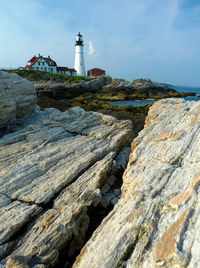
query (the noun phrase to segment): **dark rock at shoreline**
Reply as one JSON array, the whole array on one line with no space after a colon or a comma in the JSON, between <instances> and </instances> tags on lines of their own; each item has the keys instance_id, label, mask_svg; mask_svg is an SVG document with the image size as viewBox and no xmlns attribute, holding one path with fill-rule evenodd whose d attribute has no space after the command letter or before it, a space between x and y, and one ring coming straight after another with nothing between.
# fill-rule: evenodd
<instances>
[{"instance_id":1,"label":"dark rock at shoreline","mask_svg":"<svg viewBox=\"0 0 200 268\"><path fill-rule=\"evenodd\" d=\"M103 77L105 76L94 79L89 79L89 81L79 80L81 81L76 81L69 83L63 82L65 83L60 83L49 81L48 82L42 81L35 81L34 84L38 96L46 96L57 99L65 99L63 98L71 99L73 98L89 92L91 93L95 93L100 90L103 86L108 84L112 81L110 77Z\"/></svg>"},{"instance_id":2,"label":"dark rock at shoreline","mask_svg":"<svg viewBox=\"0 0 200 268\"><path fill-rule=\"evenodd\" d=\"M128 81L121 79L113 79L111 84L104 86L100 93L106 100L128 100L141 99L150 98L157 99L171 97L181 97L191 95L189 96L193 96L196 94L191 92L190 93L178 92L174 89L168 87L160 83L154 82L149 79L145 78L147 79L136 79L132 81Z\"/></svg>"},{"instance_id":3,"label":"dark rock at shoreline","mask_svg":"<svg viewBox=\"0 0 200 268\"><path fill-rule=\"evenodd\" d=\"M179 92L161 83L154 82L147 78L139 78L131 81L127 81L122 79L111 79L111 77L80 77L61 75L57 75L52 73L48 73L40 71L17 70L12 72L14 72L23 77L33 82L37 92L38 97L44 96L56 99L72 99L76 97L84 95L86 97L87 93L92 93L97 100L104 100L108 101L117 100L129 100L151 98L157 99L170 97L174 97L195 96L195 93L191 92Z\"/></svg>"}]
</instances>

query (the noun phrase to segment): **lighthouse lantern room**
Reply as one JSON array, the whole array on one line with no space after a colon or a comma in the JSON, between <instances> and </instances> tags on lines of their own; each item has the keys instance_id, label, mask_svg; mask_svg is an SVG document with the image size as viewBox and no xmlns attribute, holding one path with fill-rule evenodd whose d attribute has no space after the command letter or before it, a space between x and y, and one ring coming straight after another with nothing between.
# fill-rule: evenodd
<instances>
[{"instance_id":1,"label":"lighthouse lantern room","mask_svg":"<svg viewBox=\"0 0 200 268\"><path fill-rule=\"evenodd\" d=\"M83 76L87 75L85 74L85 70L84 58L83 45L84 47L83 42L82 35L80 33L80 31L78 35L76 35L76 41L75 48L76 46L75 53L75 65L74 67L77 72L77 75Z\"/></svg>"}]
</instances>

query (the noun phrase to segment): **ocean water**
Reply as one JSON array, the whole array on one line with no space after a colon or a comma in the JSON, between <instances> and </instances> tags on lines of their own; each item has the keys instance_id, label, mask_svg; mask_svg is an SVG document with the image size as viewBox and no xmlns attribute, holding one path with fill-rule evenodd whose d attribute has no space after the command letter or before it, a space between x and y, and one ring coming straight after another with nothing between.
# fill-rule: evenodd
<instances>
[{"instance_id":1,"label":"ocean water","mask_svg":"<svg viewBox=\"0 0 200 268\"><path fill-rule=\"evenodd\" d=\"M189 92L195 92L196 94L196 96L189 96L182 98L188 101L196 101L200 100L200 87L181 86L176 86L168 84L164 84L167 86L176 90L176 91ZM149 103L153 103L154 101L154 99L144 99L146 100L142 100L126 101L109 101L108 103L113 105L115 106L132 105L134 107L141 105L144 105Z\"/></svg>"},{"instance_id":2,"label":"ocean water","mask_svg":"<svg viewBox=\"0 0 200 268\"><path fill-rule=\"evenodd\" d=\"M198 95L200 96L200 87L183 86L177 86L169 84L163 84L174 89L177 91L188 92L194 92Z\"/></svg>"}]
</instances>

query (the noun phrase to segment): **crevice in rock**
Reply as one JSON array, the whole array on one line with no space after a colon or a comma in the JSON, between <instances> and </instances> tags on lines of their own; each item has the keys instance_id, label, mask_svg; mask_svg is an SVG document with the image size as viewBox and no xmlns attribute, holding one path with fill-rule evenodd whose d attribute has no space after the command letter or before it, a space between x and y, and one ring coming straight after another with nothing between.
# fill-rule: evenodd
<instances>
[{"instance_id":1,"label":"crevice in rock","mask_svg":"<svg viewBox=\"0 0 200 268\"><path fill-rule=\"evenodd\" d=\"M87 214L89 221L89 224L86 232L84 235L85 237L83 241L78 245L76 250L69 257L68 252L72 250L74 243L79 240L76 236L72 237L66 248L59 252L59 262L57 267L67 267L65 268L71 267L76 258L79 254L81 249L87 242L91 237L94 232L101 223L106 216L113 210L115 203L109 202L113 200L111 199L104 207L105 201L104 203L102 199L102 203L96 206L92 205L87 208ZM4 258L12 253L16 248L17 244L27 233L33 226L38 219L48 210L52 208L54 204L54 200L60 195L63 190L79 178L83 174L93 165L98 161L102 160L109 152L105 152L104 154L98 156L98 159L94 159L89 165L78 174L75 177L71 182L65 185L56 193L52 196L50 201L46 203L38 203L30 201L26 201L19 199L12 199L12 201L17 201L31 205L36 205L44 209L37 216L33 217L27 222L10 238L8 242L13 242L13 246L9 250ZM122 185L122 177L124 170L115 170L111 176L113 176L113 180L111 179L110 185L107 180L104 185L107 184L111 187L109 190L105 192L105 196L110 193L114 190L118 190L118 200L121 192L120 189ZM129 256L137 243L136 241L133 245L130 245L130 247L123 259L124 261L129 258ZM72 136L78 134L72 132ZM87 223L82 223L87 225Z\"/></svg>"},{"instance_id":2,"label":"crevice in rock","mask_svg":"<svg viewBox=\"0 0 200 268\"><path fill-rule=\"evenodd\" d=\"M41 203L37 203L33 201L27 201L20 199L16 198L12 198L10 197L12 202L18 201L18 202L30 205L30 206L35 205L36 205L41 208L44 209L47 207L45 205Z\"/></svg>"},{"instance_id":3,"label":"crevice in rock","mask_svg":"<svg viewBox=\"0 0 200 268\"><path fill-rule=\"evenodd\" d=\"M137 235L134 241L135 242L129 245L128 246L126 249L126 251L122 257L121 256L120 263L118 263L118 267L120 268L124 268L126 267L126 263L131 256L137 244L139 239L139 235Z\"/></svg>"},{"instance_id":4,"label":"crevice in rock","mask_svg":"<svg viewBox=\"0 0 200 268\"><path fill-rule=\"evenodd\" d=\"M31 205L36 205L44 209L45 210L50 209L53 207L54 201L61 193L63 190L74 182L81 176L97 162L102 160L106 155L110 153L110 151L105 151L96 158L92 159L88 166L87 166L83 169L69 182L63 185L63 187L56 192L55 193L50 199L48 202L44 203L45 202L40 202L28 201L18 198L12 198L12 197L7 195L6 193L2 192L0 193L2 194L9 198L11 198L12 201L19 201L19 202ZM71 152L68 156L72 154Z\"/></svg>"},{"instance_id":5,"label":"crevice in rock","mask_svg":"<svg viewBox=\"0 0 200 268\"><path fill-rule=\"evenodd\" d=\"M38 204L41 206L47 210L47 209L51 209L53 207L54 201L65 189L67 187L73 183L89 169L97 162L101 160L105 157L106 153L104 154L99 156L99 158L92 161L91 162L90 164L79 173L78 174L74 179L65 185L56 193L55 194L51 199L50 201L44 204L42 203Z\"/></svg>"},{"instance_id":6,"label":"crevice in rock","mask_svg":"<svg viewBox=\"0 0 200 268\"><path fill-rule=\"evenodd\" d=\"M78 235L77 237L73 236L67 247L62 250L59 254L59 258L58 263L56 267L59 268L59 267L68 268L72 267L73 264L76 258L80 253L81 249L83 248L94 232L104 219L114 207L113 205L107 206L106 208L104 207L100 204L96 205L98 206L91 205L91 206L87 208L88 223L85 223L89 225L88 226L87 231L83 234L84 236L84 240L80 241Z\"/></svg>"},{"instance_id":7,"label":"crevice in rock","mask_svg":"<svg viewBox=\"0 0 200 268\"><path fill-rule=\"evenodd\" d=\"M61 267L68 268L72 267L73 264L80 253L82 248L84 247L95 231L100 225L104 219L113 209L116 204L120 198L121 192L121 188L123 183L122 179L125 168L118 168L114 166L112 171L105 181L103 186L101 189L102 198L102 202L96 206L92 205L87 208L87 214L89 223L88 224L87 231L83 234L84 238L81 242L78 238L78 242L76 244L77 249L75 249L71 255L69 253L74 246L75 241L77 241L77 237L72 237L70 242L67 247L62 250L59 254L59 258L58 263L56 267ZM139 239L137 235L135 242L131 244L123 258L124 263L130 257Z\"/></svg>"},{"instance_id":8,"label":"crevice in rock","mask_svg":"<svg viewBox=\"0 0 200 268\"><path fill-rule=\"evenodd\" d=\"M95 231L100 225L104 219L113 209L115 205L118 201L120 197L121 191L122 182L122 178L124 170L118 170L114 168L110 175L108 176L106 181L101 189L102 199L100 203L96 206L92 204L91 206L87 208L88 224L87 230L84 234L80 234L85 238L80 242L80 237L78 238L74 236L68 244L68 246L59 253L59 258L58 263L56 267L62 267L67 268L71 268L76 259L79 255L81 250L92 236ZM114 195L112 191L117 191L114 196L110 198L109 195ZM77 248L73 251L74 245L76 240L77 241L76 246ZM108 191L105 190L105 186L108 187L109 185ZM71 255L70 252L74 252Z\"/></svg>"},{"instance_id":9,"label":"crevice in rock","mask_svg":"<svg viewBox=\"0 0 200 268\"><path fill-rule=\"evenodd\" d=\"M7 195L3 194L7 197L11 199L11 202L17 201L25 204L32 205L36 205L42 209L42 211L37 215L33 217L29 217L31 218L21 226L18 231L17 231L5 242L7 243L11 242L14 245L3 255L2 259L6 258L8 256L13 252L16 250L18 242L24 238L28 232L33 226L38 219L47 211L50 209L52 209L54 205L54 201L62 192L68 186L74 182L98 161L102 160L105 156L106 152L105 154L101 155L98 156L98 158L91 162L89 166L88 166L84 169L68 184L62 187L57 193L53 195L50 201L46 203L38 203L31 201L27 201L16 198L12 198ZM88 210L88 217L90 218L90 222L88 230L86 234L85 235L87 238L82 243L86 243L89 238L107 214L112 210L114 206L112 205L108 205L104 207L103 206L103 201L102 204L97 206L98 207L89 207ZM77 250L75 255L73 254L69 259L74 261L75 258L79 252L81 248L81 247L82 246L78 247L78 253ZM121 185L122 183L122 179L120 183L118 180L115 184L116 185ZM61 254L61 260L63 255L65 255L66 250L64 250ZM71 243L75 243L73 242L78 238L74 237ZM69 251L70 247L70 242L68 248L67 252ZM57 267L61 267L63 266L59 266ZM71 260L70 263L72 263Z\"/></svg>"}]
</instances>

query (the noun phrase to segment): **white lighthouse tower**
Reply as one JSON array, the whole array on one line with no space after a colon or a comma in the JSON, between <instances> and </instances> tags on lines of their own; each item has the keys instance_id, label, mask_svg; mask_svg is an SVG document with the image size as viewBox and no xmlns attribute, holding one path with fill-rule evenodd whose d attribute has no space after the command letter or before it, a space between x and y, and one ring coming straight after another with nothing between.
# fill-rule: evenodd
<instances>
[{"instance_id":1,"label":"white lighthouse tower","mask_svg":"<svg viewBox=\"0 0 200 268\"><path fill-rule=\"evenodd\" d=\"M76 41L75 48L76 46L75 53L75 65L74 67L77 72L77 75L84 76L86 75L85 72L84 56L83 49L83 41L82 36L79 31L79 33L80 34L76 35Z\"/></svg>"}]
</instances>

